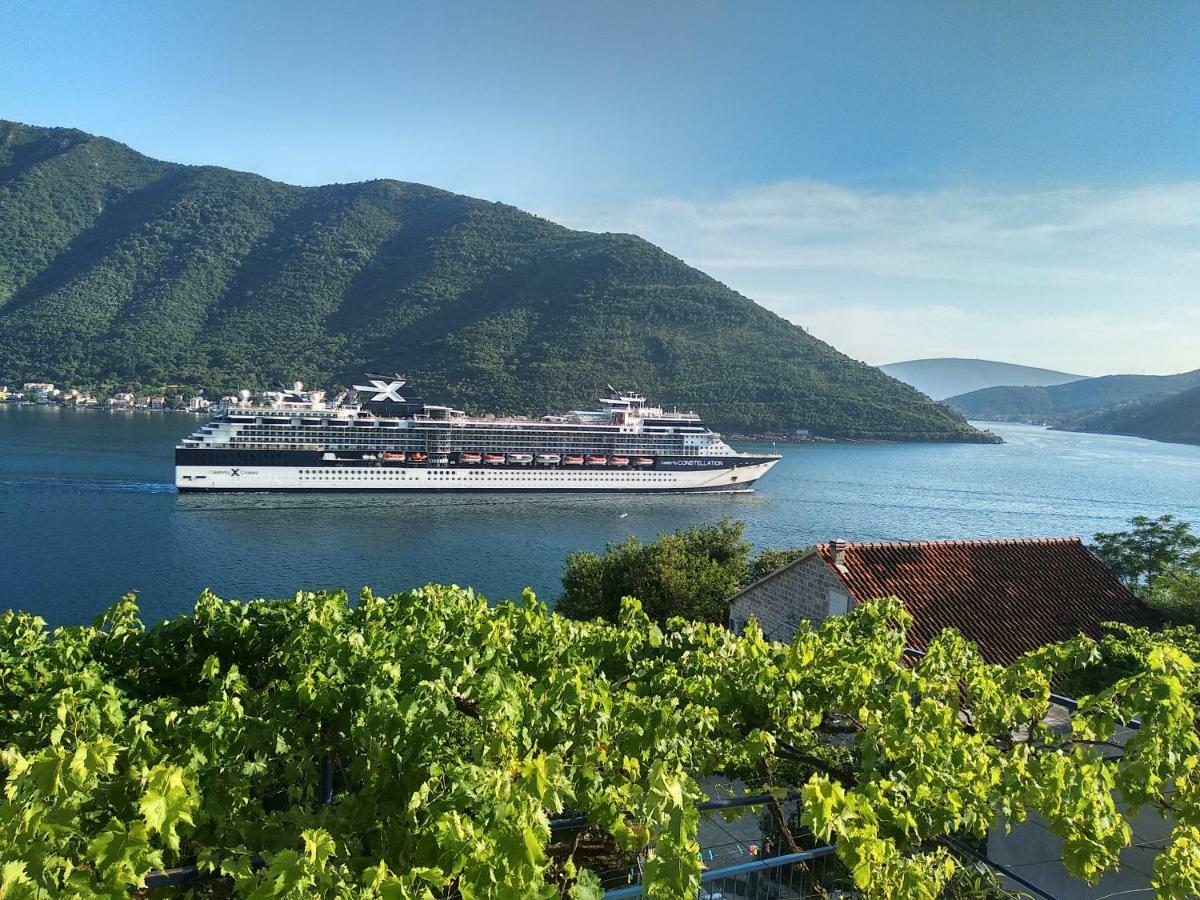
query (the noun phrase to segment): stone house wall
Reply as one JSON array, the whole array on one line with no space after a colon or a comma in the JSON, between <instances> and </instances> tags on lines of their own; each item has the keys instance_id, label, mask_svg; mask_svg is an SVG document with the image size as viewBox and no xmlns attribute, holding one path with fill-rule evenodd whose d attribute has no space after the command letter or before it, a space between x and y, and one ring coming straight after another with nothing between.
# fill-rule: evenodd
<instances>
[{"instance_id":1,"label":"stone house wall","mask_svg":"<svg viewBox=\"0 0 1200 900\"><path fill-rule=\"evenodd\" d=\"M814 552L781 571L766 577L735 596L730 603L729 627L739 632L751 618L755 618L768 639L786 641L791 639L801 621L820 622L830 614L829 594L831 590L838 595L848 597L847 589L818 553ZM844 608L834 612L845 612ZM847 599L847 606L853 602Z\"/></svg>"}]
</instances>

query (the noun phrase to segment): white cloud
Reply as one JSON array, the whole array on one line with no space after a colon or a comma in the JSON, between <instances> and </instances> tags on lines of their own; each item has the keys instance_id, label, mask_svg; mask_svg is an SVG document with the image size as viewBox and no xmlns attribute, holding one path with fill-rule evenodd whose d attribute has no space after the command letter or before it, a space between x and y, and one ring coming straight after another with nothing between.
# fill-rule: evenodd
<instances>
[{"instance_id":1,"label":"white cloud","mask_svg":"<svg viewBox=\"0 0 1200 900\"><path fill-rule=\"evenodd\" d=\"M976 356L1075 370L1087 374L1121 371L1169 372L1200 366L1200 182L1167 183L1122 189L1080 188L1038 191L991 191L966 188L887 193L806 181L790 181L755 187L707 199L656 198L624 208L572 214L548 210L547 215L574 227L638 233L855 356L874 363L937 355Z\"/></svg>"}]
</instances>

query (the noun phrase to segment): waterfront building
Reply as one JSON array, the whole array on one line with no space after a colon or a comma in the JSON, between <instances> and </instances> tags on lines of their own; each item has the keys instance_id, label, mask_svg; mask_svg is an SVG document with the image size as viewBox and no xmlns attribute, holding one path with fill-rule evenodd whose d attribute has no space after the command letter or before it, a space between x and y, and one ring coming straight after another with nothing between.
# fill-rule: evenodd
<instances>
[{"instance_id":1,"label":"waterfront building","mask_svg":"<svg viewBox=\"0 0 1200 900\"><path fill-rule=\"evenodd\" d=\"M754 618L770 640L789 641L803 620L815 622L878 598L897 597L914 619L908 634L908 645L920 651L944 629L953 628L977 645L986 661L1003 665L1038 647L1085 634L1096 638L1105 633L1104 622L1119 622L1140 626L1157 626L1157 616L1115 578L1078 537L1030 539L853 543L840 540L815 545L801 556L738 592L730 600L730 626L738 631Z\"/></svg>"}]
</instances>

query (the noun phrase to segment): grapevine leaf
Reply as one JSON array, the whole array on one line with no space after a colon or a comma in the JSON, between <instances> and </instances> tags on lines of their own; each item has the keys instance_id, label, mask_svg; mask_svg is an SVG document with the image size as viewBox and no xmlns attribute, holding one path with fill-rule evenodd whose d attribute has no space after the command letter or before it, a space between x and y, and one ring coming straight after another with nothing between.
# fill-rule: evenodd
<instances>
[{"instance_id":1,"label":"grapevine leaf","mask_svg":"<svg viewBox=\"0 0 1200 900\"><path fill-rule=\"evenodd\" d=\"M139 810L151 832L162 835L168 847L174 850L179 849L179 836L177 830L180 825L192 825L194 812L198 802L194 787L186 769L172 765L158 765L149 773L147 789L139 801Z\"/></svg>"}]
</instances>

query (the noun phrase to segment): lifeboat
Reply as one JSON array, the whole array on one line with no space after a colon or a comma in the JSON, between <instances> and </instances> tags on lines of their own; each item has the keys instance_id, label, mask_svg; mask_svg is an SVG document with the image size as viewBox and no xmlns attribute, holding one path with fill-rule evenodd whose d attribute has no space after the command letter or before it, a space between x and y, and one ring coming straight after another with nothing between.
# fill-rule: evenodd
<instances>
[{"instance_id":1,"label":"lifeboat","mask_svg":"<svg viewBox=\"0 0 1200 900\"><path fill-rule=\"evenodd\" d=\"M533 462L533 455L526 453L514 453L512 454L508 454L508 461L512 463L521 464L528 464Z\"/></svg>"},{"instance_id":2,"label":"lifeboat","mask_svg":"<svg viewBox=\"0 0 1200 900\"><path fill-rule=\"evenodd\" d=\"M567 455L564 459L564 464L569 465L584 465L584 457L581 455Z\"/></svg>"},{"instance_id":3,"label":"lifeboat","mask_svg":"<svg viewBox=\"0 0 1200 900\"><path fill-rule=\"evenodd\" d=\"M488 453L484 455L483 460L484 463L492 465L501 465L505 462L505 458L503 454Z\"/></svg>"},{"instance_id":4,"label":"lifeboat","mask_svg":"<svg viewBox=\"0 0 1200 900\"><path fill-rule=\"evenodd\" d=\"M426 454L421 452L413 452L410 457L411 461L419 463L426 462L428 458Z\"/></svg>"},{"instance_id":5,"label":"lifeboat","mask_svg":"<svg viewBox=\"0 0 1200 900\"><path fill-rule=\"evenodd\" d=\"M391 461L402 462L406 460L406 454L403 452L384 452L382 455L382 459L386 461Z\"/></svg>"},{"instance_id":6,"label":"lifeboat","mask_svg":"<svg viewBox=\"0 0 1200 900\"><path fill-rule=\"evenodd\" d=\"M653 458L645 457L640 457L634 460L634 465L641 467L647 467L652 466L654 461Z\"/></svg>"},{"instance_id":7,"label":"lifeboat","mask_svg":"<svg viewBox=\"0 0 1200 900\"><path fill-rule=\"evenodd\" d=\"M459 462L467 464L476 464L480 463L482 459L481 454L477 453L465 452L458 455Z\"/></svg>"},{"instance_id":8,"label":"lifeboat","mask_svg":"<svg viewBox=\"0 0 1200 900\"><path fill-rule=\"evenodd\" d=\"M627 466L629 463L629 459L621 456L615 456L609 459L609 463L614 466Z\"/></svg>"},{"instance_id":9,"label":"lifeboat","mask_svg":"<svg viewBox=\"0 0 1200 900\"><path fill-rule=\"evenodd\" d=\"M598 466L606 465L608 461L607 457L601 456L587 456L587 465L600 465Z\"/></svg>"},{"instance_id":10,"label":"lifeboat","mask_svg":"<svg viewBox=\"0 0 1200 900\"><path fill-rule=\"evenodd\" d=\"M540 464L546 465L551 464L557 464L562 460L559 454L537 454L536 461Z\"/></svg>"}]
</instances>

